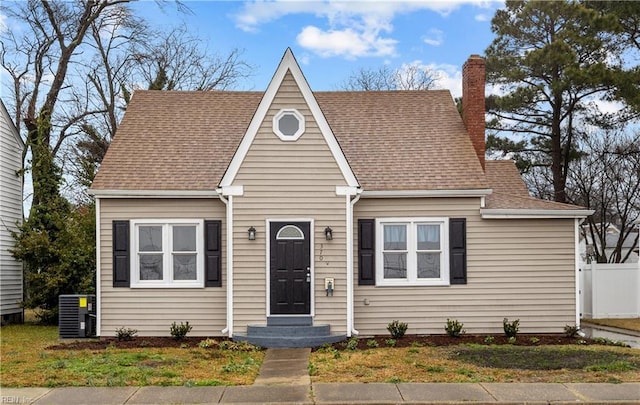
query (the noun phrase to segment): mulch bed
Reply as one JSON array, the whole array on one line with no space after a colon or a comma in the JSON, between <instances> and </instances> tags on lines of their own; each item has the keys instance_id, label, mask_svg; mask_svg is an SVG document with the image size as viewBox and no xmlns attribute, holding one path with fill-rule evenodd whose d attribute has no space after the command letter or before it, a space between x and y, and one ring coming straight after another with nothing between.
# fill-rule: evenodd
<instances>
[{"instance_id":1,"label":"mulch bed","mask_svg":"<svg viewBox=\"0 0 640 405\"><path fill-rule=\"evenodd\" d=\"M496 345L501 345L510 344L518 346L563 345L576 344L579 342L583 345L588 344L598 344L589 338L571 338L561 334L519 334L514 343L509 343L508 338L503 335L469 335L465 334L458 337L454 337L447 335L406 335L403 337L395 340L395 347L431 346L435 347L442 346L450 346L463 344ZM361 350L368 349L375 347L389 347L389 336L376 336L369 338L363 338L359 339L357 348ZM334 344L333 347L339 350L346 349L347 341ZM376 344L371 343L374 339Z\"/></svg>"},{"instance_id":2,"label":"mulch bed","mask_svg":"<svg viewBox=\"0 0 640 405\"><path fill-rule=\"evenodd\" d=\"M126 349L131 348L172 348L197 347L200 342L206 339L205 337L186 337L180 341L169 337L135 337L130 340L124 340L120 341L115 338L107 338L71 341L67 342L63 341L55 345L46 348L50 350L104 350L108 348ZM396 340L395 347L430 346L447 346L463 344L479 344L483 345L494 344L500 345L509 343L507 338L503 335L492 335L493 340L487 339L487 335L463 335L459 337L451 337L447 335L407 335ZM586 338L570 338L560 334L536 335L520 334L513 345L522 346L558 345L576 344L579 340L581 345L590 344L597 344L593 340ZM374 339L380 348L389 347L387 342L391 337L385 336L365 337L358 339L358 349L363 350L372 348L375 344L369 343ZM332 344L336 350L345 350L347 346L347 341ZM217 337L213 338L219 342L229 339Z\"/></svg>"}]
</instances>

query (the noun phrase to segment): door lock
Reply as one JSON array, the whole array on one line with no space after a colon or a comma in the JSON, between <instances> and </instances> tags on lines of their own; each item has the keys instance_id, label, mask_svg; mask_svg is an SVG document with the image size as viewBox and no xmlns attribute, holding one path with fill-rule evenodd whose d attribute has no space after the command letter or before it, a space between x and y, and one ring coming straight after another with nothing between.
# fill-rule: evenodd
<instances>
[{"instance_id":1,"label":"door lock","mask_svg":"<svg viewBox=\"0 0 640 405\"><path fill-rule=\"evenodd\" d=\"M307 273L306 276L306 282L310 283L311 282L311 278L310 273Z\"/></svg>"}]
</instances>

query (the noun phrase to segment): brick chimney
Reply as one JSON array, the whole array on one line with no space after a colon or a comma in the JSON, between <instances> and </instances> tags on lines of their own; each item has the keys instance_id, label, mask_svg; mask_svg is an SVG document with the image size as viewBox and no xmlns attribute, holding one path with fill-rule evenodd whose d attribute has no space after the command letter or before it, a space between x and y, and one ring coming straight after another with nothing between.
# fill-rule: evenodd
<instances>
[{"instance_id":1,"label":"brick chimney","mask_svg":"<svg viewBox=\"0 0 640 405\"><path fill-rule=\"evenodd\" d=\"M480 55L471 55L463 66L462 73L462 114L463 122L468 132L477 155L483 169L485 168L485 61Z\"/></svg>"}]
</instances>

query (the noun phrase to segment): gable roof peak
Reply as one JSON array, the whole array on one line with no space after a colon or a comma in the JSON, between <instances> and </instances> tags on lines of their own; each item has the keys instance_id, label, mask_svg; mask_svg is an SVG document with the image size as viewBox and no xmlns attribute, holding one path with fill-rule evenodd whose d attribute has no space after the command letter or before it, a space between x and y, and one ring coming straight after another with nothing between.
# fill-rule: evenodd
<instances>
[{"instance_id":1,"label":"gable roof peak","mask_svg":"<svg viewBox=\"0 0 640 405\"><path fill-rule=\"evenodd\" d=\"M360 187L359 183L354 174L311 89L291 49L288 46L271 80L240 143L219 185L220 187L231 186L233 183L243 161L250 148L261 125L287 73L290 72L313 116L347 184L351 187Z\"/></svg>"}]
</instances>

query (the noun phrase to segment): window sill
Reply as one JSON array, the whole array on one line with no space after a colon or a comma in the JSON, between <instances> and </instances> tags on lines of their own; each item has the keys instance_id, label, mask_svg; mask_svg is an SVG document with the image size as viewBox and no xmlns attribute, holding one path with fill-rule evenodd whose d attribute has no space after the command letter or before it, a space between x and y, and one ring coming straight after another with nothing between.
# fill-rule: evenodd
<instances>
[{"instance_id":1,"label":"window sill","mask_svg":"<svg viewBox=\"0 0 640 405\"><path fill-rule=\"evenodd\" d=\"M443 280L432 280L428 281L402 281L390 282L388 281L384 282L380 282L375 285L377 287L443 287L450 286L450 282Z\"/></svg>"},{"instance_id":2,"label":"window sill","mask_svg":"<svg viewBox=\"0 0 640 405\"><path fill-rule=\"evenodd\" d=\"M129 288L136 289L200 289L205 288L204 283L200 282L195 283L185 283L175 284L161 283L163 284L157 283L132 283Z\"/></svg>"}]
</instances>

